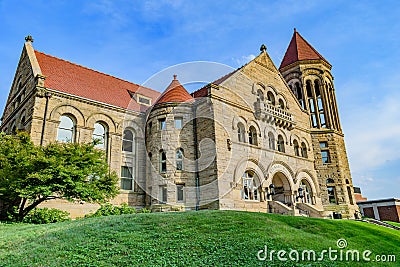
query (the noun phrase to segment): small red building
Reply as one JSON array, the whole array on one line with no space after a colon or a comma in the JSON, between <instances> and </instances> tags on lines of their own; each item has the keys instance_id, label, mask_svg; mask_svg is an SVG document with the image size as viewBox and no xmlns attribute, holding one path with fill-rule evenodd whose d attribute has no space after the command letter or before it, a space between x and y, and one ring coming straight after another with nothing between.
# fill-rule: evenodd
<instances>
[{"instance_id":1,"label":"small red building","mask_svg":"<svg viewBox=\"0 0 400 267\"><path fill-rule=\"evenodd\" d=\"M357 202L357 206L358 205L363 216L383 221L387 221L400 222L400 199L394 198L389 199L373 200Z\"/></svg>"}]
</instances>

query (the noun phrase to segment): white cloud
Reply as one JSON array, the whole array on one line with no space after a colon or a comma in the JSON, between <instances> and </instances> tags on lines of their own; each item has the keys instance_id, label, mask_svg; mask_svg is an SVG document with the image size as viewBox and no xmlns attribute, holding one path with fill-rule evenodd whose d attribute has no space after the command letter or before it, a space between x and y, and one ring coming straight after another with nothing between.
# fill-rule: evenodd
<instances>
[{"instance_id":1,"label":"white cloud","mask_svg":"<svg viewBox=\"0 0 400 267\"><path fill-rule=\"evenodd\" d=\"M351 114L348 114L343 120L346 125L344 128L346 134L346 138L351 166L353 171L357 172L378 167L384 164L388 161L400 159L400 115L400 94L393 93L389 95L383 96L367 105L359 105L351 108Z\"/></svg>"}]
</instances>

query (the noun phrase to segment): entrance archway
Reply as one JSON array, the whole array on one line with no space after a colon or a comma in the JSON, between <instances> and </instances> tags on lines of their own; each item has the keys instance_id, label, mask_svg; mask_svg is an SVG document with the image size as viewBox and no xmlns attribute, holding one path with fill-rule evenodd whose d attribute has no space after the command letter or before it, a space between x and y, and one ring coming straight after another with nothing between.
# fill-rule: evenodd
<instances>
[{"instance_id":1,"label":"entrance archway","mask_svg":"<svg viewBox=\"0 0 400 267\"><path fill-rule=\"evenodd\" d=\"M279 172L275 173L272 180L272 184L274 184L275 192L276 193L272 196L272 200L277 201L278 201L287 205L290 206L293 204L293 193L288 179L283 173Z\"/></svg>"}]
</instances>

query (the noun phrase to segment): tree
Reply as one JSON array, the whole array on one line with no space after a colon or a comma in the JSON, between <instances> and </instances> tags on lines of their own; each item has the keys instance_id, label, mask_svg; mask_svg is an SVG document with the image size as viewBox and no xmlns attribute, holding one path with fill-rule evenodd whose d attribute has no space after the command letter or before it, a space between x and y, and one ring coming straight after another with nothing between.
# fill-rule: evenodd
<instances>
[{"instance_id":1,"label":"tree","mask_svg":"<svg viewBox=\"0 0 400 267\"><path fill-rule=\"evenodd\" d=\"M104 151L95 148L93 143L52 143L43 147L33 145L27 133L19 133L15 136L0 134L0 219L5 220L10 214L15 220L20 221L33 209L44 201L52 199L61 198L71 201L105 202L118 194L117 182L118 178L115 172L110 171L106 161Z\"/></svg>"}]
</instances>

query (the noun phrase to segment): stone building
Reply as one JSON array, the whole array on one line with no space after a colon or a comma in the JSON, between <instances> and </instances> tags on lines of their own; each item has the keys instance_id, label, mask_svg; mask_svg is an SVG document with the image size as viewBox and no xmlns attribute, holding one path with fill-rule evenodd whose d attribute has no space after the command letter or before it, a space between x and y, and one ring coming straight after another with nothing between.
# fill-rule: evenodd
<instances>
[{"instance_id":1,"label":"stone building","mask_svg":"<svg viewBox=\"0 0 400 267\"><path fill-rule=\"evenodd\" d=\"M120 195L111 202L118 204L125 202L134 207L147 207L157 211L207 209L242 210L319 217L331 217L333 213L339 213L344 217L353 217L358 208L354 200L353 186L338 111L330 64L295 30L279 70L273 63L263 45L258 56L240 68L190 94L179 82L176 76L162 94L154 90L107 75L34 50L31 37L27 37L2 118L1 131L14 134L19 129L29 132L34 143L44 145L51 142L89 142L95 138L102 141L97 148L105 150L110 168L120 174ZM75 217L95 210L98 206L87 203L70 203L59 200L43 204L67 210Z\"/></svg>"}]
</instances>

